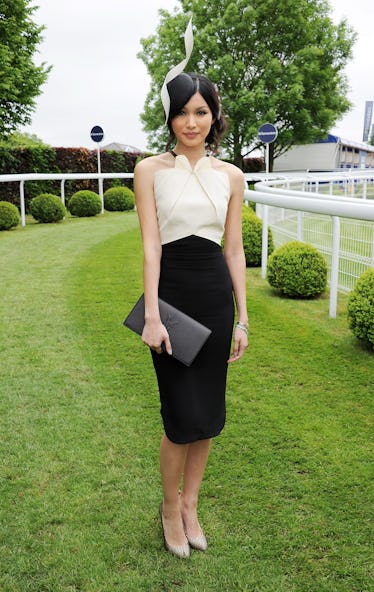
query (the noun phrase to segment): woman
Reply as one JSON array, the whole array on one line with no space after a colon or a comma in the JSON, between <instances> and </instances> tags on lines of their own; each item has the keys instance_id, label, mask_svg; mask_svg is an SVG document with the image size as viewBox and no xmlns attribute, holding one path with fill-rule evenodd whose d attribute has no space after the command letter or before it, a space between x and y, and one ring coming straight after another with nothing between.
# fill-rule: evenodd
<instances>
[{"instance_id":1,"label":"woman","mask_svg":"<svg viewBox=\"0 0 374 592\"><path fill-rule=\"evenodd\" d=\"M141 340L151 349L160 392L162 417L165 431L160 446L160 462L163 496L160 512L166 548L179 557L189 557L190 547L205 551L207 542L199 523L197 514L198 496L209 453L211 439L220 433L225 423L225 396L227 365L241 358L247 346L247 318L245 284L245 259L242 244L241 219L244 185L244 174L236 167L206 154L207 148L216 152L219 140L226 127L215 86L203 75L181 73L167 84L170 101L165 110L173 150L141 161L136 167L134 178L136 202L143 242L144 268L145 324ZM212 333L191 366L186 367L172 357L172 349L167 330L159 318L158 296L208 327ZM230 355L234 314L233 292L235 297L238 319L234 333L233 349ZM224 255L221 248L222 235L224 239Z\"/></svg>"}]
</instances>

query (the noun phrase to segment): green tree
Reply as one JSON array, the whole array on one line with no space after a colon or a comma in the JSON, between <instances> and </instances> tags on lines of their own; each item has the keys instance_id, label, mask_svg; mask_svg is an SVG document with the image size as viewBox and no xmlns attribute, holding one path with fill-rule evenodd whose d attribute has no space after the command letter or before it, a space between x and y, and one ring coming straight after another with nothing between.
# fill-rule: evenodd
<instances>
[{"instance_id":1,"label":"green tree","mask_svg":"<svg viewBox=\"0 0 374 592\"><path fill-rule=\"evenodd\" d=\"M0 147L17 148L22 148L38 146L48 146L37 136L35 134L23 133L17 131L5 137L7 139L0 139Z\"/></svg>"},{"instance_id":2,"label":"green tree","mask_svg":"<svg viewBox=\"0 0 374 592\"><path fill-rule=\"evenodd\" d=\"M330 16L330 7L327 0L180 0L180 7L172 14L160 9L160 24L155 35L142 40L142 52L138 55L146 65L151 78L151 86L141 118L146 132L150 132L150 149L164 148L166 134L159 92L165 75L169 68L184 57L183 34L189 18L192 13L194 29L194 49L187 70L204 73L218 86L224 110L229 122L229 131L223 144L231 159L241 166L243 157L258 147L257 134L259 126L266 122L274 123L278 129L278 139L271 145L270 160L286 151L291 145L316 140L326 135L331 127L351 106L347 98L347 82L343 70L350 57L355 35L345 20L335 26Z\"/></svg>"},{"instance_id":3,"label":"green tree","mask_svg":"<svg viewBox=\"0 0 374 592\"><path fill-rule=\"evenodd\" d=\"M36 7L29 7L30 0L1 0L0 5L0 138L5 138L20 126L31 122L31 114L35 107L35 99L40 93L41 85L45 82L50 68L44 63L38 66L33 63L33 56L42 38L41 33L45 27L37 26L32 20L32 15Z\"/></svg>"}]
</instances>

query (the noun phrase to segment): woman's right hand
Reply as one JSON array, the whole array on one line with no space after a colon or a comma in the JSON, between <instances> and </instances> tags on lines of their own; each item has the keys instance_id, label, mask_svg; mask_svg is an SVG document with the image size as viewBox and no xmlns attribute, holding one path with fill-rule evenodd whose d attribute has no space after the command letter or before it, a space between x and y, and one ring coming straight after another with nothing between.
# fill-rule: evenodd
<instances>
[{"instance_id":1,"label":"woman's right hand","mask_svg":"<svg viewBox=\"0 0 374 592\"><path fill-rule=\"evenodd\" d=\"M172 355L172 349L170 341L168 332L166 328L161 321L146 321L144 327L142 335L142 339L143 343L160 355L164 349L169 355Z\"/></svg>"}]
</instances>

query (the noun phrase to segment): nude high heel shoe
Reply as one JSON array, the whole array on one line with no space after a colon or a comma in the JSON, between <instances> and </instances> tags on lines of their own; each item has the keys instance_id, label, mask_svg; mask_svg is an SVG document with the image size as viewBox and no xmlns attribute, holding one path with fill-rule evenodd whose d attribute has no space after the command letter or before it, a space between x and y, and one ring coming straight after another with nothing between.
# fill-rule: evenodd
<instances>
[{"instance_id":1,"label":"nude high heel shoe","mask_svg":"<svg viewBox=\"0 0 374 592\"><path fill-rule=\"evenodd\" d=\"M186 533L186 537L190 546L191 547L197 550L202 551L206 551L208 547L207 539L206 538L203 532L198 536L196 537L189 537Z\"/></svg>"},{"instance_id":2,"label":"nude high heel shoe","mask_svg":"<svg viewBox=\"0 0 374 592\"><path fill-rule=\"evenodd\" d=\"M166 539L165 534L163 519L163 501L160 504L159 510L161 523L163 534L165 549L174 555L180 558L188 558L190 555L190 547L187 539L185 544L179 546L175 545L170 545Z\"/></svg>"},{"instance_id":3,"label":"nude high heel shoe","mask_svg":"<svg viewBox=\"0 0 374 592\"><path fill-rule=\"evenodd\" d=\"M196 550L202 551L206 551L208 547L207 539L206 538L202 530L201 534L196 537L189 537L185 528L185 532L187 540L191 548L193 548ZM179 491L180 501L181 499L182 492L180 491Z\"/></svg>"}]
</instances>

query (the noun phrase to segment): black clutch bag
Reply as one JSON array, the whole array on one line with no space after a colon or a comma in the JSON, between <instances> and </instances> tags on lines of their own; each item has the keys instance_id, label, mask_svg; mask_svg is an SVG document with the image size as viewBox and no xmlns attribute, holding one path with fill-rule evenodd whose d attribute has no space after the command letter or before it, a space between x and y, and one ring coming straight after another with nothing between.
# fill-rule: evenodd
<instances>
[{"instance_id":1,"label":"black clutch bag","mask_svg":"<svg viewBox=\"0 0 374 592\"><path fill-rule=\"evenodd\" d=\"M159 298L159 307L161 320L168 332L172 348L172 356L187 366L190 366L206 341L212 331L194 319ZM142 335L144 324L144 295L142 295L125 320L124 325L136 333Z\"/></svg>"}]
</instances>

